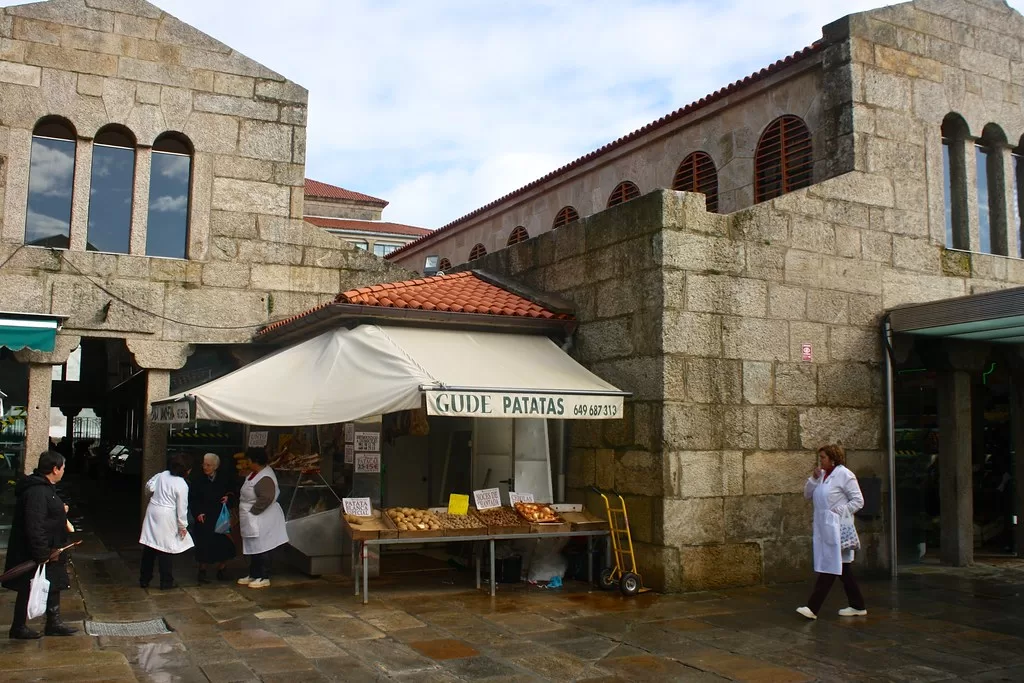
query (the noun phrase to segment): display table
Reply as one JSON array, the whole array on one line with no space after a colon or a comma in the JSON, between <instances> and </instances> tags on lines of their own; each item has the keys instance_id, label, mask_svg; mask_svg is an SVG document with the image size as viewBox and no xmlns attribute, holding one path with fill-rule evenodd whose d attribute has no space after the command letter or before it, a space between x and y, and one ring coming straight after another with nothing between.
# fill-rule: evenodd
<instances>
[{"instance_id":1,"label":"display table","mask_svg":"<svg viewBox=\"0 0 1024 683\"><path fill-rule=\"evenodd\" d=\"M362 582L362 603L368 604L369 574L369 546L402 545L415 545L441 542L446 543L468 541L489 541L490 559L490 595L495 596L495 540L522 540L542 538L564 538L583 537L587 538L587 556L588 580L593 583L593 570L592 557L594 537L609 536L608 530L593 531L563 531L551 533L505 534L488 534L472 536L436 537L377 538L353 541L353 555L361 558L361 562L355 563L354 580L356 597L360 595L360 578ZM478 590L481 586L480 563L477 557L476 568L476 586Z\"/></svg>"}]
</instances>

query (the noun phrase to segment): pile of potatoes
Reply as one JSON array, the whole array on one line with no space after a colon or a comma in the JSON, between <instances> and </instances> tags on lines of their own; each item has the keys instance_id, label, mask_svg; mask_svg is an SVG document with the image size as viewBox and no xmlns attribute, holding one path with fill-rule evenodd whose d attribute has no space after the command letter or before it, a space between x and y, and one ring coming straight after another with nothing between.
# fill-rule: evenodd
<instances>
[{"instance_id":1,"label":"pile of potatoes","mask_svg":"<svg viewBox=\"0 0 1024 683\"><path fill-rule=\"evenodd\" d=\"M400 531L428 531L441 530L442 528L440 521L434 514L426 510L410 508L391 508L385 511Z\"/></svg>"}]
</instances>

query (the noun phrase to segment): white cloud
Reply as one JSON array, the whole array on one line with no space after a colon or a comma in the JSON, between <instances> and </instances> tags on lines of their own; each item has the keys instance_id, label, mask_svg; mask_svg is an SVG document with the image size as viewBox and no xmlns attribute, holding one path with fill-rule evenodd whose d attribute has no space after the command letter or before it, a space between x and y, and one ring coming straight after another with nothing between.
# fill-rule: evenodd
<instances>
[{"instance_id":1,"label":"white cloud","mask_svg":"<svg viewBox=\"0 0 1024 683\"><path fill-rule=\"evenodd\" d=\"M30 175L30 189L33 194L57 197L71 197L75 160L74 155L75 145L61 141L45 140L36 139L32 145Z\"/></svg>"},{"instance_id":2,"label":"white cloud","mask_svg":"<svg viewBox=\"0 0 1024 683\"><path fill-rule=\"evenodd\" d=\"M187 182L189 178L191 165L191 158L186 156L163 153L154 153L154 164L159 166L159 172L161 176L175 180Z\"/></svg>"},{"instance_id":3,"label":"white cloud","mask_svg":"<svg viewBox=\"0 0 1024 683\"><path fill-rule=\"evenodd\" d=\"M29 209L27 224L33 240L59 235L69 235L69 221L57 218L44 214Z\"/></svg>"},{"instance_id":4,"label":"white cloud","mask_svg":"<svg viewBox=\"0 0 1024 683\"><path fill-rule=\"evenodd\" d=\"M163 212L179 212L184 211L187 207L188 199L186 195L170 196L159 196L155 201L151 201L149 207L150 211Z\"/></svg>"}]
</instances>

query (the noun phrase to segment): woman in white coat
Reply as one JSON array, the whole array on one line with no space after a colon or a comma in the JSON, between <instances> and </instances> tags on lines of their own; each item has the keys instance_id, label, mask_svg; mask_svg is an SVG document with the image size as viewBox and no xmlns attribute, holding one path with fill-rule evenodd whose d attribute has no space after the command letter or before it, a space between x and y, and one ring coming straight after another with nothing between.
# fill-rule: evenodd
<instances>
[{"instance_id":1,"label":"woman in white coat","mask_svg":"<svg viewBox=\"0 0 1024 683\"><path fill-rule=\"evenodd\" d=\"M270 587L270 553L276 548L288 542L284 513L278 501L280 490L274 471L267 464L268 460L265 450L260 448L249 448L246 453L251 472L242 485L239 497L239 525L243 546L243 554L250 556L250 570L248 576L238 579L238 585L248 585L251 589Z\"/></svg>"},{"instance_id":2,"label":"woman in white coat","mask_svg":"<svg viewBox=\"0 0 1024 683\"><path fill-rule=\"evenodd\" d=\"M840 537L840 521L847 512L851 516L863 507L864 501L856 476L845 465L845 451L840 445L832 444L818 449L819 466L814 468L812 475L805 484L804 498L812 499L814 508L813 537L814 568L817 573L817 581L806 606L798 608L796 612L809 619L816 619L825 599L837 576L841 579L849 604L838 612L841 617L866 616L867 612L863 596L850 571L850 565L854 559L854 550L841 550Z\"/></svg>"},{"instance_id":3,"label":"woman in white coat","mask_svg":"<svg viewBox=\"0 0 1024 683\"><path fill-rule=\"evenodd\" d=\"M172 555L181 553L193 547L193 542L187 530L188 492L187 476L190 469L188 458L180 453L170 457L168 469L152 477L146 484L146 489L151 495L144 518L140 540L143 550L140 574L140 587L147 588L153 576L154 560L159 562L160 588L164 590L175 587L172 570Z\"/></svg>"}]
</instances>

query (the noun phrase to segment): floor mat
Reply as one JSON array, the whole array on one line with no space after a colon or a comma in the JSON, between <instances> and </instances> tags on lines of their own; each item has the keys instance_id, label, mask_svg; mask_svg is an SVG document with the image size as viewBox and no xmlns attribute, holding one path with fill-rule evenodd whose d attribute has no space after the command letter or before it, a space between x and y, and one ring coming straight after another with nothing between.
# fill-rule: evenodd
<instances>
[{"instance_id":1,"label":"floor mat","mask_svg":"<svg viewBox=\"0 0 1024 683\"><path fill-rule=\"evenodd\" d=\"M129 637L165 634L171 632L162 618L147 621L119 623L111 622L99 622L87 620L85 623L86 633L91 636L125 636Z\"/></svg>"}]
</instances>

